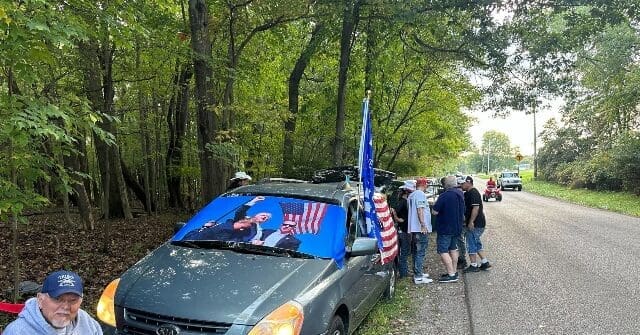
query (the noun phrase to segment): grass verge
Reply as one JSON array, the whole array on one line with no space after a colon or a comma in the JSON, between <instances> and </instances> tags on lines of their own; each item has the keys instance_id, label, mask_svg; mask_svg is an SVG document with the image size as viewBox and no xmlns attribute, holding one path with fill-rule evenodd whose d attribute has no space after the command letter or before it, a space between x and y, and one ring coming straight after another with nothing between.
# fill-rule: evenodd
<instances>
[{"instance_id":1,"label":"grass verge","mask_svg":"<svg viewBox=\"0 0 640 335\"><path fill-rule=\"evenodd\" d=\"M620 192L596 191L584 189L573 189L557 184L541 181L537 181L533 179L533 170L521 171L521 176L523 180L523 189L532 193L544 196L556 198L589 207L604 209L628 215L640 217L640 197L630 193Z\"/></svg>"},{"instance_id":2,"label":"grass verge","mask_svg":"<svg viewBox=\"0 0 640 335\"><path fill-rule=\"evenodd\" d=\"M396 333L397 328L400 316L407 314L411 307L410 291L407 287L411 281L403 280L396 280L395 298L388 300L384 300L379 301L360 326L356 331L354 335L384 335Z\"/></svg>"}]
</instances>

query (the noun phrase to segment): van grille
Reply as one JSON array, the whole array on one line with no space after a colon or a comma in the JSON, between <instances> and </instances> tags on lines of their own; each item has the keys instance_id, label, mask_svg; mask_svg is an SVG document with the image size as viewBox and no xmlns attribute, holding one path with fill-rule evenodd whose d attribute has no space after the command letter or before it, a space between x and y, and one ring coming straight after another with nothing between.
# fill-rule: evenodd
<instances>
[{"instance_id":1,"label":"van grille","mask_svg":"<svg viewBox=\"0 0 640 335\"><path fill-rule=\"evenodd\" d=\"M146 335L148 334L155 335L158 327L164 324L171 324L179 327L184 332L196 334L225 334L232 325L228 323L213 322L187 319L160 315L132 309L125 309L125 324L123 328L125 334L140 335Z\"/></svg>"}]
</instances>

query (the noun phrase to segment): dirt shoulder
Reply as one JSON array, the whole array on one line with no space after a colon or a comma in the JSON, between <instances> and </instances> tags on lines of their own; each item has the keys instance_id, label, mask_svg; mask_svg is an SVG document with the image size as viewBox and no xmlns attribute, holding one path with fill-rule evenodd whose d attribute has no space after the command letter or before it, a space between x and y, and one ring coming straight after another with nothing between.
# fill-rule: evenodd
<instances>
[{"instance_id":1,"label":"dirt shoulder","mask_svg":"<svg viewBox=\"0 0 640 335\"><path fill-rule=\"evenodd\" d=\"M425 265L425 271L434 279L434 283L415 285L411 277L400 279L404 282L402 286L410 296L412 306L406 318L402 318L403 322L394 334L471 334L470 321L467 305L464 279L464 275L459 269L460 279L457 283L438 283L437 278L446 271L435 249L435 240L436 234L431 234Z\"/></svg>"}]
</instances>

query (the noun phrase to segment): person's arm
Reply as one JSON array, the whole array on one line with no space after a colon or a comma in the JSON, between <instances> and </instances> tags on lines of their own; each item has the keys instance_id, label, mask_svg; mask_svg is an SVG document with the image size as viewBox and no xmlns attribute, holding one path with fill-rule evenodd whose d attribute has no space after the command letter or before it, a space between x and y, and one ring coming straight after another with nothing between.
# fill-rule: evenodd
<instances>
[{"instance_id":1,"label":"person's arm","mask_svg":"<svg viewBox=\"0 0 640 335\"><path fill-rule=\"evenodd\" d=\"M245 204L242 205L236 212L234 216L234 220L232 221L236 222L240 220L245 218L250 207L254 205L259 201L266 199L262 196L257 196Z\"/></svg>"},{"instance_id":2,"label":"person's arm","mask_svg":"<svg viewBox=\"0 0 640 335\"><path fill-rule=\"evenodd\" d=\"M479 212L479 205L474 205L472 208L470 215L467 222L467 225L469 229L473 229L475 220Z\"/></svg>"},{"instance_id":3,"label":"person's arm","mask_svg":"<svg viewBox=\"0 0 640 335\"><path fill-rule=\"evenodd\" d=\"M425 213L425 208L422 207L418 207L417 210L417 216L420 226L421 231L422 233L426 233L428 232L426 222L424 221Z\"/></svg>"},{"instance_id":4,"label":"person's arm","mask_svg":"<svg viewBox=\"0 0 640 335\"><path fill-rule=\"evenodd\" d=\"M390 209L390 210L393 217L394 221L400 223L405 221L397 215L397 211L393 208Z\"/></svg>"},{"instance_id":5,"label":"person's arm","mask_svg":"<svg viewBox=\"0 0 640 335\"><path fill-rule=\"evenodd\" d=\"M438 197L438 198L431 209L431 213L436 216L438 215L440 210L441 210L442 205L441 205L444 200L441 200L446 197L444 194Z\"/></svg>"},{"instance_id":6,"label":"person's arm","mask_svg":"<svg viewBox=\"0 0 640 335\"><path fill-rule=\"evenodd\" d=\"M261 201L265 199L263 196L257 196L250 201L245 204L248 206L252 206L259 201Z\"/></svg>"}]
</instances>

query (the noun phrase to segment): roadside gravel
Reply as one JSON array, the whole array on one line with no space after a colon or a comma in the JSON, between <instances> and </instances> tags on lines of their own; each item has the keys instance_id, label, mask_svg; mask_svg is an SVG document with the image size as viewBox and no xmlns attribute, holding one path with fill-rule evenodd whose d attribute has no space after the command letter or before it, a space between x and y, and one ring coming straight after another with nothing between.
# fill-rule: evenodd
<instances>
[{"instance_id":1,"label":"roadside gravel","mask_svg":"<svg viewBox=\"0 0 640 335\"><path fill-rule=\"evenodd\" d=\"M391 334L456 334L460 335L467 334L473 334L468 306L467 295L465 291L465 275L459 269L459 281L455 283L438 283L437 279L442 274L446 272L438 254L435 250L435 232L430 237L429 247L427 253L427 259L425 263L425 271L434 279L434 283L415 285L411 277L399 279L406 282L406 288L412 299L412 311L400 320L398 328ZM481 275L484 273L474 273L469 275Z\"/></svg>"}]
</instances>

